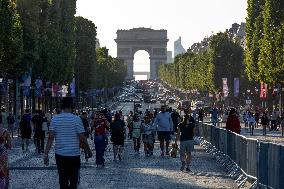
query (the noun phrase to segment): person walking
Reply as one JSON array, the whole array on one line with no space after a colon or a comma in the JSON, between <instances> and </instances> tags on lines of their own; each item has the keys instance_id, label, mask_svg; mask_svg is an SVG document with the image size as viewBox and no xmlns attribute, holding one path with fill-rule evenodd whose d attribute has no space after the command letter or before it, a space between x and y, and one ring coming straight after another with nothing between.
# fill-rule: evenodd
<instances>
[{"instance_id":1,"label":"person walking","mask_svg":"<svg viewBox=\"0 0 284 189\"><path fill-rule=\"evenodd\" d=\"M248 118L249 123L250 135L254 135L253 134L256 123L256 121L253 113L252 112L249 116L249 120Z\"/></svg>"},{"instance_id":2,"label":"person walking","mask_svg":"<svg viewBox=\"0 0 284 189\"><path fill-rule=\"evenodd\" d=\"M186 109L184 111L185 116L184 114L182 121L178 126L177 131L177 138L175 142L177 145L177 141L180 141L180 156L181 164L182 164L180 169L182 172L186 166L186 171L190 172L191 171L189 167L191 162L192 157L191 154L194 149L194 130L196 122L193 116L189 115L189 111L190 110Z\"/></svg>"},{"instance_id":3,"label":"person walking","mask_svg":"<svg viewBox=\"0 0 284 189\"><path fill-rule=\"evenodd\" d=\"M239 134L240 134L241 130L240 122L238 116L237 117L235 108L231 108L229 114L228 118L226 122L226 129L236 133Z\"/></svg>"},{"instance_id":4,"label":"person walking","mask_svg":"<svg viewBox=\"0 0 284 189\"><path fill-rule=\"evenodd\" d=\"M114 161L116 161L117 156L118 158L121 162L122 158L122 154L124 145L124 141L125 125L124 120L123 122L120 118L120 116L117 112L114 117L114 121L112 122L110 126L111 132L111 140L113 143L113 149Z\"/></svg>"},{"instance_id":5,"label":"person walking","mask_svg":"<svg viewBox=\"0 0 284 189\"><path fill-rule=\"evenodd\" d=\"M160 142L161 156L164 156L164 151L165 141L166 143L166 155L169 155L169 147L171 139L171 133L173 130L173 124L171 116L169 112L166 112L166 106L162 105L164 106L161 106L161 110L157 115L154 122L154 126L157 126L157 131L158 139Z\"/></svg>"},{"instance_id":6,"label":"person walking","mask_svg":"<svg viewBox=\"0 0 284 189\"><path fill-rule=\"evenodd\" d=\"M261 124L263 128L263 134L265 137L266 133L266 128L269 127L269 119L266 112L264 112L261 118Z\"/></svg>"},{"instance_id":7,"label":"person walking","mask_svg":"<svg viewBox=\"0 0 284 189\"><path fill-rule=\"evenodd\" d=\"M132 130L132 136L133 140L134 148L135 153L139 154L139 152L141 144L141 124L140 115L136 114L135 114L133 119Z\"/></svg>"},{"instance_id":8,"label":"person walking","mask_svg":"<svg viewBox=\"0 0 284 189\"><path fill-rule=\"evenodd\" d=\"M276 132L277 128L277 114L275 110L272 112L271 119L271 130L270 128L271 131L275 130Z\"/></svg>"},{"instance_id":9,"label":"person walking","mask_svg":"<svg viewBox=\"0 0 284 189\"><path fill-rule=\"evenodd\" d=\"M173 123L173 131L176 132L177 130L177 125L179 124L180 120L180 116L178 112L174 109L172 113L171 112L171 116Z\"/></svg>"},{"instance_id":10,"label":"person walking","mask_svg":"<svg viewBox=\"0 0 284 189\"><path fill-rule=\"evenodd\" d=\"M86 138L89 138L90 132L90 128L88 119L87 112L84 111L84 113L83 111L80 117L84 127L85 132L84 133Z\"/></svg>"},{"instance_id":11,"label":"person walking","mask_svg":"<svg viewBox=\"0 0 284 189\"><path fill-rule=\"evenodd\" d=\"M155 136L156 128L153 124L149 116L150 114L144 117L144 123L142 123L142 138L144 145L144 149L145 155L146 157L154 155L153 154L154 144L154 140Z\"/></svg>"},{"instance_id":12,"label":"person walking","mask_svg":"<svg viewBox=\"0 0 284 189\"><path fill-rule=\"evenodd\" d=\"M37 110L35 114L32 118L31 122L33 123L34 133L36 148L38 153L44 153L44 146L45 132L43 130L43 123L44 121L42 113L40 110Z\"/></svg>"},{"instance_id":13,"label":"person walking","mask_svg":"<svg viewBox=\"0 0 284 189\"><path fill-rule=\"evenodd\" d=\"M49 131L49 135L44 157L44 164L47 165L49 164L49 158L48 154L53 144L55 138L55 156L59 178L60 189L65 189L69 188L76 189L78 185L80 165L80 146L88 152L88 157L92 157L92 153L88 144L86 138L84 134L85 131L81 119L77 116L71 113L74 106L72 97L64 97L62 100L62 113L54 116L52 119Z\"/></svg>"},{"instance_id":14,"label":"person walking","mask_svg":"<svg viewBox=\"0 0 284 189\"><path fill-rule=\"evenodd\" d=\"M126 122L127 120L128 134L128 138L131 139L132 139L132 133L133 119L134 116L133 111L130 111L129 115L127 117Z\"/></svg>"},{"instance_id":15,"label":"person walking","mask_svg":"<svg viewBox=\"0 0 284 189\"><path fill-rule=\"evenodd\" d=\"M31 118L30 110L28 109L26 109L25 112L22 117L20 123L20 127L22 142L22 148L23 152L24 150L28 151L29 150L28 146L29 148L29 141L31 138L32 131L31 122L32 116Z\"/></svg>"},{"instance_id":16,"label":"person walking","mask_svg":"<svg viewBox=\"0 0 284 189\"><path fill-rule=\"evenodd\" d=\"M104 154L106 147L105 143L106 139L106 131L109 129L110 125L110 124L105 117L103 113L100 112L96 114L94 118L94 124L91 132L92 134L94 130L94 141L96 153L96 161L97 169L99 166L104 167L104 161L105 163Z\"/></svg>"},{"instance_id":17,"label":"person walking","mask_svg":"<svg viewBox=\"0 0 284 189\"><path fill-rule=\"evenodd\" d=\"M218 110L215 106L211 112L211 119L213 126L217 126L216 125L218 121Z\"/></svg>"},{"instance_id":18,"label":"person walking","mask_svg":"<svg viewBox=\"0 0 284 189\"><path fill-rule=\"evenodd\" d=\"M10 132L12 139L14 136L14 129L15 119L12 113L10 112L7 118L8 130Z\"/></svg>"},{"instance_id":19,"label":"person walking","mask_svg":"<svg viewBox=\"0 0 284 189\"><path fill-rule=\"evenodd\" d=\"M8 160L8 149L9 151L12 147L10 135L6 129L4 129L2 124L0 124L0 163L0 188L3 189L8 189L9 187L9 177Z\"/></svg>"}]
</instances>

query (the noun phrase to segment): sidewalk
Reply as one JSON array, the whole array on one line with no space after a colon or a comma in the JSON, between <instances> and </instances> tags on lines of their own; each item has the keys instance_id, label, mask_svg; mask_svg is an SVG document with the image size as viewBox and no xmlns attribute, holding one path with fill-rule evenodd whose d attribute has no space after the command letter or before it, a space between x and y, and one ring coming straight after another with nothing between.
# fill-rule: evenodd
<instances>
[{"instance_id":1,"label":"sidewalk","mask_svg":"<svg viewBox=\"0 0 284 189\"><path fill-rule=\"evenodd\" d=\"M145 157L141 150L141 155L135 155L132 146L132 140L127 140L125 144L125 149L122 162L112 162L112 154L111 145L109 145L106 155L106 167L102 169L95 168L95 158L90 159L87 163L82 158L82 167L80 172L81 176L81 180L80 189L89 189L93 188L100 189L109 189L113 188L118 189L146 188L171 189L198 188L196 189L206 188L210 189L217 188L236 188L237 186L232 179L225 175L225 173L221 167L215 163L215 159L213 157L202 150L200 146L195 146L195 150L193 156L191 168L192 172L188 173L180 171L180 162L178 158L172 158L167 156L163 157L159 156L158 144L156 143L153 157ZM58 178L55 161L54 160L54 152L52 151L49 168L44 166L42 160L42 156L35 154L28 158L23 158L23 161L17 161L11 164L11 188L15 189L34 188L39 189L58 188Z\"/></svg>"}]
</instances>

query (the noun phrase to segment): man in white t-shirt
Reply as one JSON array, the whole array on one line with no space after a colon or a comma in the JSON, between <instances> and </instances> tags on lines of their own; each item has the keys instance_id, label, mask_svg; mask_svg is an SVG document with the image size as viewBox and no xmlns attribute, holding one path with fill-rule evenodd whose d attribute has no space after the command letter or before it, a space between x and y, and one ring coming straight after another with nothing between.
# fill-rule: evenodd
<instances>
[{"instance_id":1,"label":"man in white t-shirt","mask_svg":"<svg viewBox=\"0 0 284 189\"><path fill-rule=\"evenodd\" d=\"M55 138L55 155L57 167L59 175L59 180L60 188L77 188L78 184L79 177L80 161L80 146L84 149L87 154L88 158L92 156L92 153L87 142L87 140L84 134L85 131L81 119L77 116L71 113L73 106L73 97L64 97L62 100L62 113L54 116L51 121L48 140L44 157L44 161L45 165L49 165L49 159L48 155L51 148Z\"/></svg>"}]
</instances>

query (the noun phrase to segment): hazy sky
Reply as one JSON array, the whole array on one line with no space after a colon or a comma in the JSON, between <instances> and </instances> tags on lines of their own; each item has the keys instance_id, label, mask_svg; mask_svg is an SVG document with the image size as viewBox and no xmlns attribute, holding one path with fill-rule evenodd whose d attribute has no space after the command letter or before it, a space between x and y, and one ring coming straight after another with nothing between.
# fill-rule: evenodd
<instances>
[{"instance_id":1,"label":"hazy sky","mask_svg":"<svg viewBox=\"0 0 284 189\"><path fill-rule=\"evenodd\" d=\"M116 37L116 31L119 29L128 29L140 27L150 27L153 29L167 29L169 41L168 44L168 50L173 51L174 42L180 35L182 38L182 43L185 49L186 49L194 43L201 41L205 36L210 36L212 32L224 31L229 28L235 22L239 23L245 21L247 4L247 0L77 0L77 14L93 21L97 27L98 37L102 46L106 46L112 56L116 57L116 44L114 40ZM149 71L149 66L145 66L145 56L148 56L143 51L139 51L135 55L134 71Z\"/></svg>"}]
</instances>

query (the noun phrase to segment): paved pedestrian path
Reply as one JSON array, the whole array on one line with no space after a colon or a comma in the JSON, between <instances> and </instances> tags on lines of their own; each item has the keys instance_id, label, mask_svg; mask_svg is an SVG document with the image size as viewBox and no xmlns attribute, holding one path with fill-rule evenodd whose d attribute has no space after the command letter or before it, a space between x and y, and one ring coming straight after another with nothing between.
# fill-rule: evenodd
<instances>
[{"instance_id":1,"label":"paved pedestrian path","mask_svg":"<svg viewBox=\"0 0 284 189\"><path fill-rule=\"evenodd\" d=\"M204 188L236 188L237 186L225 173L221 167L215 163L214 158L202 150L200 146L195 146L196 150L193 154L193 160L191 168L192 172L188 173L180 171L180 162L178 158L164 157L160 157L157 143L155 147L155 153L153 157L145 157L143 153L139 155L134 154L131 140L126 140L124 155L121 162L112 160L111 144L106 153L106 168L95 168L95 159L93 158L86 162L82 157L81 180L80 188L83 189L132 189L149 189L153 188L158 189L176 189L195 188L199 189ZM31 151L26 155L18 157L18 159L10 163L11 172L11 189L38 189L59 188L58 183L58 178L54 156L54 151L51 155L50 166L46 167L43 165L42 156Z\"/></svg>"}]
</instances>

